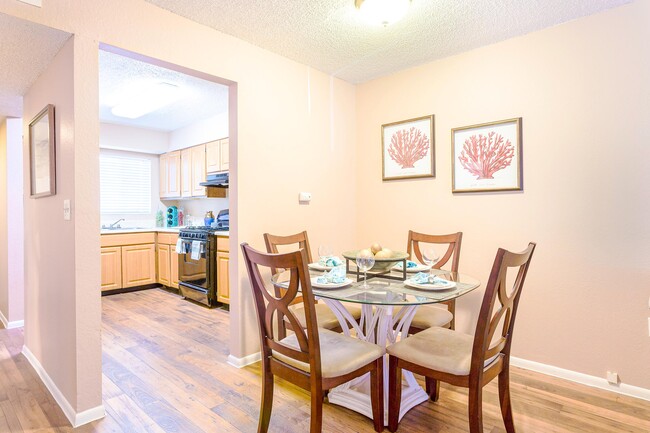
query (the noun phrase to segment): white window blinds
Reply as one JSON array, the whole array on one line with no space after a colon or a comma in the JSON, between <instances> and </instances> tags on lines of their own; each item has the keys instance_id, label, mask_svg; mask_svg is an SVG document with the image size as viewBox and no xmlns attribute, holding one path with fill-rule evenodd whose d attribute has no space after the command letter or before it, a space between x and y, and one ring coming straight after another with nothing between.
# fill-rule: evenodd
<instances>
[{"instance_id":1,"label":"white window blinds","mask_svg":"<svg viewBox=\"0 0 650 433\"><path fill-rule=\"evenodd\" d=\"M152 182L151 175L151 161L145 158L117 156L111 155L100 155L100 172L101 198L100 202L101 214L152 214L151 197L152 193L151 186Z\"/></svg>"}]
</instances>

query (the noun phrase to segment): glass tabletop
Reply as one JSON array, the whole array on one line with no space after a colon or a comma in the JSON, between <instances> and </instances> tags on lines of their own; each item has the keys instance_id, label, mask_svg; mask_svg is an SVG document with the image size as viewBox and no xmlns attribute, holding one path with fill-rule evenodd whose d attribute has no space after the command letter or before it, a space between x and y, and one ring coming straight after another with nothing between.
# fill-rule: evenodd
<instances>
[{"instance_id":1,"label":"glass tabletop","mask_svg":"<svg viewBox=\"0 0 650 433\"><path fill-rule=\"evenodd\" d=\"M363 288L363 281L355 282L356 275L348 274L349 283L341 287L318 287L317 278L322 275L323 271L310 270L312 285L312 290L315 297L330 299L346 302L361 304L388 305L394 306L432 304L448 301L459 297L475 289L480 286L480 282L469 275L442 270L433 270L438 278L451 282L453 287L433 290L425 284L417 287L409 282L410 276L404 281L384 279L378 276L368 280L368 288ZM287 288L290 272L282 272L272 276L272 283L277 286Z\"/></svg>"}]
</instances>

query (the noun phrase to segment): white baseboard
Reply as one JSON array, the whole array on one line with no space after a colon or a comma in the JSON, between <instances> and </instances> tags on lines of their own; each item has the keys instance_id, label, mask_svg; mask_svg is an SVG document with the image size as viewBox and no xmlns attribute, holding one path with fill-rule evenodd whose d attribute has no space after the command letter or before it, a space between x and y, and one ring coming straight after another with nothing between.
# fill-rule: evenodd
<instances>
[{"instance_id":1,"label":"white baseboard","mask_svg":"<svg viewBox=\"0 0 650 433\"><path fill-rule=\"evenodd\" d=\"M242 368L249 365L253 364L261 360L261 352L259 352L240 358L235 357L231 354L228 356L227 363L237 368Z\"/></svg>"},{"instance_id":2,"label":"white baseboard","mask_svg":"<svg viewBox=\"0 0 650 433\"><path fill-rule=\"evenodd\" d=\"M24 320L9 322L1 310L0 312L0 321L6 330L7 329L12 329L19 328L24 326Z\"/></svg>"},{"instance_id":3,"label":"white baseboard","mask_svg":"<svg viewBox=\"0 0 650 433\"><path fill-rule=\"evenodd\" d=\"M26 346L23 346L22 353L30 363L68 419L74 428L101 418L105 417L105 409L102 405L77 413L70 404L42 366L38 360Z\"/></svg>"},{"instance_id":4,"label":"white baseboard","mask_svg":"<svg viewBox=\"0 0 650 433\"><path fill-rule=\"evenodd\" d=\"M511 365L525 369L589 386L614 392L625 395L650 401L650 389L647 389L623 383L615 385L610 383L605 379L557 367L515 357L511 357Z\"/></svg>"}]
</instances>

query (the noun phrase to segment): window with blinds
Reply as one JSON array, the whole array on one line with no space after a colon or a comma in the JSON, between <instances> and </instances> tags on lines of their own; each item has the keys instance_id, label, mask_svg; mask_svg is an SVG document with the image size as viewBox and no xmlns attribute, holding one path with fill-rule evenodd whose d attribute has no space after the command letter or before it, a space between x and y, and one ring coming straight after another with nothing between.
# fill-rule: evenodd
<instances>
[{"instance_id":1,"label":"window with blinds","mask_svg":"<svg viewBox=\"0 0 650 433\"><path fill-rule=\"evenodd\" d=\"M152 187L151 170L151 160L145 158L104 155L100 155L100 180L101 190L100 205L102 214L152 214L151 203Z\"/></svg>"}]
</instances>

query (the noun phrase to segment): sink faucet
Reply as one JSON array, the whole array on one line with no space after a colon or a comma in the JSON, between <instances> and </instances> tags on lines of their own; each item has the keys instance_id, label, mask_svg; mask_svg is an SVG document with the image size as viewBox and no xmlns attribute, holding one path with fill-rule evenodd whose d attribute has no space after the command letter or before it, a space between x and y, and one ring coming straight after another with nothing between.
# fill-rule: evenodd
<instances>
[{"instance_id":1,"label":"sink faucet","mask_svg":"<svg viewBox=\"0 0 650 433\"><path fill-rule=\"evenodd\" d=\"M126 221L124 220L126 219L122 218L116 221L108 226L109 229L116 228L115 226L122 221ZM116 227L119 228L119 226Z\"/></svg>"}]
</instances>

